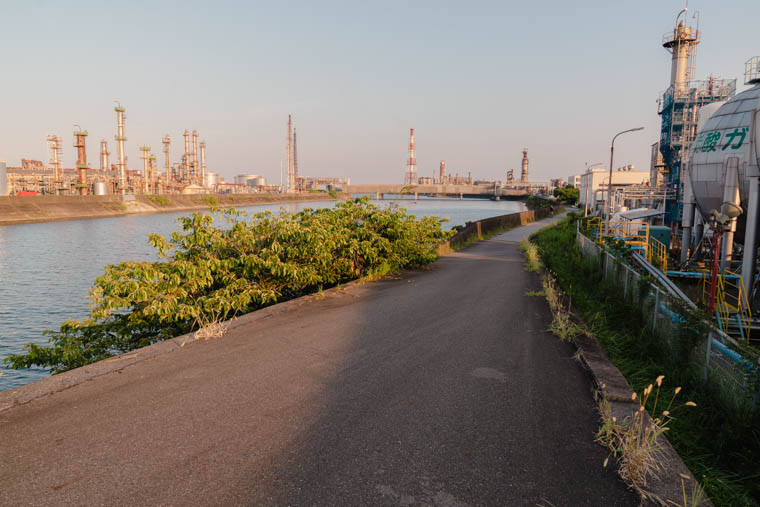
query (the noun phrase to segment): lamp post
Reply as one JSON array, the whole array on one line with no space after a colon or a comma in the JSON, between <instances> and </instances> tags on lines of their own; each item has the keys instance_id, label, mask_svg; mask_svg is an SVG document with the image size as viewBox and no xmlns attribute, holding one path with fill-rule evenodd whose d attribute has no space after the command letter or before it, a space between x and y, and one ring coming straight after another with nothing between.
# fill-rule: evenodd
<instances>
[{"instance_id":1,"label":"lamp post","mask_svg":"<svg viewBox=\"0 0 760 507\"><path fill-rule=\"evenodd\" d=\"M630 132L639 131L644 129L644 127L638 127L631 129L625 130L618 133L613 137L611 144L611 151L609 171L608 193L607 197L608 211L606 219L605 235L609 235L609 228L610 218L613 211L612 204L612 181L613 163L614 147L614 143L617 137L623 134Z\"/></svg>"},{"instance_id":2,"label":"lamp post","mask_svg":"<svg viewBox=\"0 0 760 507\"><path fill-rule=\"evenodd\" d=\"M602 163L597 163L590 165L586 164L586 177L585 194L584 209L584 217L588 216L589 207L588 204L589 195L590 173L590 169L598 165L602 165Z\"/></svg>"}]
</instances>

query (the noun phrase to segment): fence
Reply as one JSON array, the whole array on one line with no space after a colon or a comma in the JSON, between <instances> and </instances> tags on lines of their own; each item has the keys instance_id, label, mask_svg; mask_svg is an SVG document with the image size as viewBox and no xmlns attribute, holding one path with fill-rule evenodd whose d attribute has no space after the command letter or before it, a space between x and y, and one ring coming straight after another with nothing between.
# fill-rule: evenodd
<instances>
[{"instance_id":1,"label":"fence","mask_svg":"<svg viewBox=\"0 0 760 507\"><path fill-rule=\"evenodd\" d=\"M745 348L741 347L734 339L709 324L701 337L698 331L692 330L685 325L687 318L684 303L676 299L646 279L622 260L612 255L579 231L577 233L577 243L583 257L595 260L606 281L622 289L622 297L627 301L640 307L652 334L658 339L666 352L690 365L695 372L715 387L724 402L739 413L754 413L758 407L758 392L760 388L760 370L757 357L750 358Z\"/></svg>"}]
</instances>

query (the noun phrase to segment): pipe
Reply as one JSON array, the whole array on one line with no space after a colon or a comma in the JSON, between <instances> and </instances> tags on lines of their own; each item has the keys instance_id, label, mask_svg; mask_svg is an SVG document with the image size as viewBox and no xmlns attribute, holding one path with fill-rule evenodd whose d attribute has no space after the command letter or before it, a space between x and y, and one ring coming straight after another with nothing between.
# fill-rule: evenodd
<instances>
[{"instance_id":1,"label":"pipe","mask_svg":"<svg viewBox=\"0 0 760 507\"><path fill-rule=\"evenodd\" d=\"M758 222L760 211L760 177L749 177L749 195L746 218L746 222L744 244L744 251L742 263L742 276L745 292L751 305L753 283L756 269L757 253L757 236Z\"/></svg>"},{"instance_id":2,"label":"pipe","mask_svg":"<svg viewBox=\"0 0 760 507\"><path fill-rule=\"evenodd\" d=\"M682 228L683 228L680 262L682 265L686 263L688 258L688 254L691 246L692 234L692 229L695 211L695 202L690 180L689 169L685 171L684 185L683 208Z\"/></svg>"},{"instance_id":3,"label":"pipe","mask_svg":"<svg viewBox=\"0 0 760 507\"><path fill-rule=\"evenodd\" d=\"M738 167L739 160L738 157L729 157L726 161L726 176L724 186L723 203L731 203L739 206ZM732 218L727 226L724 230L720 269L723 270L727 267L732 259L734 235L736 228L737 218Z\"/></svg>"},{"instance_id":4,"label":"pipe","mask_svg":"<svg viewBox=\"0 0 760 507\"><path fill-rule=\"evenodd\" d=\"M200 145L201 167L201 180L205 187L206 175L206 145L205 141L201 141Z\"/></svg>"},{"instance_id":5,"label":"pipe","mask_svg":"<svg viewBox=\"0 0 760 507\"><path fill-rule=\"evenodd\" d=\"M701 213L696 213L695 219L694 236L696 246L694 248L695 252L691 255L693 260L699 260L700 254L699 245L703 242L704 236L704 221L702 217Z\"/></svg>"}]
</instances>

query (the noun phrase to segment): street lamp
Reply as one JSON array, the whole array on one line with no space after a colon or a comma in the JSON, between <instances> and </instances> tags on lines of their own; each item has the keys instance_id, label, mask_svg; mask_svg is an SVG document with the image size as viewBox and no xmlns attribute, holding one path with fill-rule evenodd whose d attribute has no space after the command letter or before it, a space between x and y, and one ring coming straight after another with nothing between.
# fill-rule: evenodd
<instances>
[{"instance_id":1,"label":"street lamp","mask_svg":"<svg viewBox=\"0 0 760 507\"><path fill-rule=\"evenodd\" d=\"M602 165L602 163L595 163L590 165L586 162L586 174L585 195L584 207L585 207L584 213L584 217L587 217L589 209L588 202L589 197L590 171L594 166Z\"/></svg>"},{"instance_id":2,"label":"street lamp","mask_svg":"<svg viewBox=\"0 0 760 507\"><path fill-rule=\"evenodd\" d=\"M611 215L613 211L612 204L612 197L611 193L612 187L613 158L614 152L614 143L617 137L625 133L643 130L644 126L631 129L625 130L618 133L613 137L611 145L611 153L609 171L609 177L607 198L609 210L606 219L605 234L608 235L609 233L609 224Z\"/></svg>"}]
</instances>

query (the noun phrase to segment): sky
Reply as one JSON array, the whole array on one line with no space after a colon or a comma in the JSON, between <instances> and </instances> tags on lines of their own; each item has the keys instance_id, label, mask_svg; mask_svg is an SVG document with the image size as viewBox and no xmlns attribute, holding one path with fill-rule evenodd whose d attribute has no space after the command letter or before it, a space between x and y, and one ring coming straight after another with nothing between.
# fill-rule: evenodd
<instances>
[{"instance_id":1,"label":"sky","mask_svg":"<svg viewBox=\"0 0 760 507\"><path fill-rule=\"evenodd\" d=\"M656 99L669 86L670 56L660 44L685 2L672 0L507 2L503 1L344 1L86 1L0 0L0 157L15 167L21 158L49 160L45 137L51 133L63 137L65 167L73 167L76 159L72 133L76 124L89 131L88 158L92 167L99 167L99 140L106 138L115 163L116 99L125 107L128 167L141 168L139 145L151 145L162 167L161 139L167 132L172 138L172 162L180 161L184 130L196 129L207 144L207 167L230 180L236 174L263 174L270 183L280 183L280 162L285 156L287 115L292 113L297 135L300 175L348 177L355 183L403 182L410 127L415 129L418 173L430 177L444 158L449 172L481 179L504 179L508 168L519 174L522 148L529 148L531 180L540 181L582 173L587 162L609 164L610 139L621 130L641 126L646 129L617 138L614 167L630 164L649 170L650 146L660 138ZM697 11L703 40L698 48L695 77L736 77L741 91L745 60L760 53L757 25L760 8L758 0L690 1L689 21Z\"/></svg>"}]
</instances>

